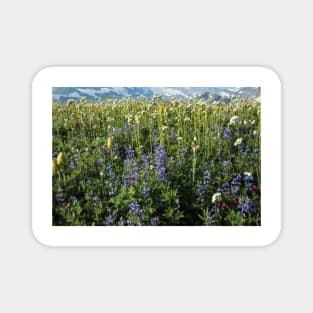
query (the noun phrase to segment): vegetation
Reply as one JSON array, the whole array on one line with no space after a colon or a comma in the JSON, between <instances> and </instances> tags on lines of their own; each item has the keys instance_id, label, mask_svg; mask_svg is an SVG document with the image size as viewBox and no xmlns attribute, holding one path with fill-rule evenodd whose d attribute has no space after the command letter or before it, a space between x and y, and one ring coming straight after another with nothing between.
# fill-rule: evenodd
<instances>
[{"instance_id":1,"label":"vegetation","mask_svg":"<svg viewBox=\"0 0 313 313\"><path fill-rule=\"evenodd\" d=\"M52 167L53 193L53 225L214 225L261 225L260 197L261 189L260 168L260 103L253 98L242 100L234 98L229 105L224 102L214 103L195 98L184 100L173 99L165 100L156 95L151 99L109 99L104 102L92 103L83 98L79 102L70 101L65 105L55 102L53 106L53 144Z\"/></svg>"}]
</instances>

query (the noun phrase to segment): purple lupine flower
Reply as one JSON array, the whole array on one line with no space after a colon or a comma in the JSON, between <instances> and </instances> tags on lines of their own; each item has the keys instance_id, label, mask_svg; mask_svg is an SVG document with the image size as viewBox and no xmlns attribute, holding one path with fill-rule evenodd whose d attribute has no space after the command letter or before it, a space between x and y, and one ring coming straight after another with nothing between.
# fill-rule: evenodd
<instances>
[{"instance_id":1,"label":"purple lupine flower","mask_svg":"<svg viewBox=\"0 0 313 313\"><path fill-rule=\"evenodd\" d=\"M240 150L239 151L242 157L246 157L248 154L249 156L250 150L249 148L245 149L244 148L240 148Z\"/></svg>"},{"instance_id":2,"label":"purple lupine flower","mask_svg":"<svg viewBox=\"0 0 313 313\"><path fill-rule=\"evenodd\" d=\"M238 200L239 202L237 206L238 209L240 209L240 213L241 215L245 215L249 213L253 213L257 211L256 210L254 206L254 204L252 200L248 198L239 198Z\"/></svg>"},{"instance_id":3,"label":"purple lupine flower","mask_svg":"<svg viewBox=\"0 0 313 313\"><path fill-rule=\"evenodd\" d=\"M73 159L74 157L74 161L77 162L79 160L80 156L80 152L76 153L75 152Z\"/></svg>"},{"instance_id":4,"label":"purple lupine flower","mask_svg":"<svg viewBox=\"0 0 313 313\"><path fill-rule=\"evenodd\" d=\"M223 138L226 139L232 138L231 137L231 129L229 127L225 127L227 128L224 128L223 134Z\"/></svg>"},{"instance_id":5,"label":"purple lupine flower","mask_svg":"<svg viewBox=\"0 0 313 313\"><path fill-rule=\"evenodd\" d=\"M63 195L62 190L60 190L56 195L55 197L57 202L60 204L64 202L64 193Z\"/></svg>"},{"instance_id":6,"label":"purple lupine flower","mask_svg":"<svg viewBox=\"0 0 313 313\"><path fill-rule=\"evenodd\" d=\"M133 200L128 204L129 212L129 213L134 215L139 216L142 214L143 214L143 210L141 209L140 204L136 201L138 200Z\"/></svg>"},{"instance_id":7,"label":"purple lupine flower","mask_svg":"<svg viewBox=\"0 0 313 313\"><path fill-rule=\"evenodd\" d=\"M125 161L124 159L125 176L123 176L122 181L122 185L125 185L128 189L130 186L134 186L139 179L140 178L139 171L140 169L136 161L132 159L126 159Z\"/></svg>"},{"instance_id":8,"label":"purple lupine flower","mask_svg":"<svg viewBox=\"0 0 313 313\"><path fill-rule=\"evenodd\" d=\"M222 165L225 169L231 162L229 160L226 160L222 162Z\"/></svg>"},{"instance_id":9,"label":"purple lupine flower","mask_svg":"<svg viewBox=\"0 0 313 313\"><path fill-rule=\"evenodd\" d=\"M119 147L117 143L116 142L113 146L113 150L112 148L113 153L117 153L119 149Z\"/></svg>"},{"instance_id":10,"label":"purple lupine flower","mask_svg":"<svg viewBox=\"0 0 313 313\"><path fill-rule=\"evenodd\" d=\"M133 149L131 148L126 148L125 151L126 155L126 159L130 160L134 159L135 155L135 153Z\"/></svg>"},{"instance_id":11,"label":"purple lupine flower","mask_svg":"<svg viewBox=\"0 0 313 313\"><path fill-rule=\"evenodd\" d=\"M74 162L75 161L71 161L69 165L69 168L72 170L76 168L76 166Z\"/></svg>"},{"instance_id":12,"label":"purple lupine flower","mask_svg":"<svg viewBox=\"0 0 313 313\"><path fill-rule=\"evenodd\" d=\"M151 225L155 226L159 224L159 217L155 217L151 218L150 222L151 224Z\"/></svg>"},{"instance_id":13,"label":"purple lupine flower","mask_svg":"<svg viewBox=\"0 0 313 313\"><path fill-rule=\"evenodd\" d=\"M109 196L111 197L116 195L117 193L115 190L115 188L117 184L117 182L115 181L111 184L110 188L111 186L111 191L109 191Z\"/></svg>"},{"instance_id":14,"label":"purple lupine flower","mask_svg":"<svg viewBox=\"0 0 313 313\"><path fill-rule=\"evenodd\" d=\"M76 196L71 196L69 199L70 202L72 203L76 203L78 201Z\"/></svg>"},{"instance_id":15,"label":"purple lupine flower","mask_svg":"<svg viewBox=\"0 0 313 313\"><path fill-rule=\"evenodd\" d=\"M204 201L204 199L205 193L207 189L207 185L205 184L198 184L197 187L196 193L197 197L196 201L199 203L203 203Z\"/></svg>"},{"instance_id":16,"label":"purple lupine flower","mask_svg":"<svg viewBox=\"0 0 313 313\"><path fill-rule=\"evenodd\" d=\"M107 177L111 178L113 174L112 165L110 164L109 163L106 167L107 173Z\"/></svg>"},{"instance_id":17,"label":"purple lupine flower","mask_svg":"<svg viewBox=\"0 0 313 313\"><path fill-rule=\"evenodd\" d=\"M111 197L116 195L117 193L113 190L115 189L111 189L111 191L109 191L109 196Z\"/></svg>"},{"instance_id":18,"label":"purple lupine flower","mask_svg":"<svg viewBox=\"0 0 313 313\"><path fill-rule=\"evenodd\" d=\"M97 196L93 197L92 201L95 203L99 202L100 200L101 199Z\"/></svg>"},{"instance_id":19,"label":"purple lupine flower","mask_svg":"<svg viewBox=\"0 0 313 313\"><path fill-rule=\"evenodd\" d=\"M151 159L151 153L147 153L149 154L145 155L142 157L143 161L144 177L145 181L148 178L149 174L149 170Z\"/></svg>"},{"instance_id":20,"label":"purple lupine flower","mask_svg":"<svg viewBox=\"0 0 313 313\"><path fill-rule=\"evenodd\" d=\"M168 181L166 168L165 170L167 156L164 145L155 145L154 150L155 155L156 159L155 162L155 166L158 171L158 180L161 182L166 182Z\"/></svg>"},{"instance_id":21,"label":"purple lupine flower","mask_svg":"<svg viewBox=\"0 0 313 313\"><path fill-rule=\"evenodd\" d=\"M253 175L250 173L246 172L245 174L244 172L244 186L250 190L248 191L252 191L252 187L254 184L253 185L254 180Z\"/></svg>"},{"instance_id":22,"label":"purple lupine flower","mask_svg":"<svg viewBox=\"0 0 313 313\"><path fill-rule=\"evenodd\" d=\"M101 152L101 153L104 158L108 156L108 151L107 153L106 149L102 149Z\"/></svg>"},{"instance_id":23,"label":"purple lupine flower","mask_svg":"<svg viewBox=\"0 0 313 313\"><path fill-rule=\"evenodd\" d=\"M112 215L110 215L106 217L106 225L108 226L113 224L113 219Z\"/></svg>"},{"instance_id":24,"label":"purple lupine flower","mask_svg":"<svg viewBox=\"0 0 313 313\"><path fill-rule=\"evenodd\" d=\"M146 198L150 195L151 189L147 183L145 182L144 181L143 188L143 197Z\"/></svg>"},{"instance_id":25,"label":"purple lupine flower","mask_svg":"<svg viewBox=\"0 0 313 313\"><path fill-rule=\"evenodd\" d=\"M234 194L238 194L240 192L241 186L241 182L242 178L240 174L235 173L234 172L233 177L230 183L230 193L234 195Z\"/></svg>"},{"instance_id":26,"label":"purple lupine flower","mask_svg":"<svg viewBox=\"0 0 313 313\"><path fill-rule=\"evenodd\" d=\"M211 172L209 170L205 170L203 173L203 180L206 185L211 179Z\"/></svg>"},{"instance_id":27,"label":"purple lupine flower","mask_svg":"<svg viewBox=\"0 0 313 313\"><path fill-rule=\"evenodd\" d=\"M205 196L208 189L208 184L211 179L211 172L208 170L204 170L203 175L203 184L198 184L197 187L196 193L197 197L197 201L198 203L202 203L205 199Z\"/></svg>"},{"instance_id":28,"label":"purple lupine flower","mask_svg":"<svg viewBox=\"0 0 313 313\"><path fill-rule=\"evenodd\" d=\"M225 184L224 182L220 191L222 194L229 194L230 192L230 184L229 182L225 182Z\"/></svg>"}]
</instances>

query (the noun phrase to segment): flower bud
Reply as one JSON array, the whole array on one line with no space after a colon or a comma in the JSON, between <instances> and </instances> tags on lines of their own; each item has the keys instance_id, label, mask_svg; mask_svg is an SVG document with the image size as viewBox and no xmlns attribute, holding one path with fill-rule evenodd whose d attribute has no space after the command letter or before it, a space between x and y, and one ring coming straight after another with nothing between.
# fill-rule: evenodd
<instances>
[{"instance_id":1,"label":"flower bud","mask_svg":"<svg viewBox=\"0 0 313 313\"><path fill-rule=\"evenodd\" d=\"M63 165L65 161L65 156L63 152L60 152L57 157L57 158L56 162L58 166L63 166Z\"/></svg>"},{"instance_id":2,"label":"flower bud","mask_svg":"<svg viewBox=\"0 0 313 313\"><path fill-rule=\"evenodd\" d=\"M54 176L56 174L57 170L57 163L55 159L52 159L52 176Z\"/></svg>"},{"instance_id":3,"label":"flower bud","mask_svg":"<svg viewBox=\"0 0 313 313\"><path fill-rule=\"evenodd\" d=\"M113 145L113 141L111 137L110 136L107 140L107 147L110 151Z\"/></svg>"}]
</instances>

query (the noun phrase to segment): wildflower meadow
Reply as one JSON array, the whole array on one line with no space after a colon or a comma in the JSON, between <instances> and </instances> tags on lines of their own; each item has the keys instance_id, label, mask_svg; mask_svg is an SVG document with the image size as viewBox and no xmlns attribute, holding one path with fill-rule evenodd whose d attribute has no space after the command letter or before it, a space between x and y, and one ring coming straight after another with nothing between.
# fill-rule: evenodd
<instances>
[{"instance_id":1,"label":"wildflower meadow","mask_svg":"<svg viewBox=\"0 0 313 313\"><path fill-rule=\"evenodd\" d=\"M52 209L53 225L72 226L243 226L261 226L261 152L260 148L261 120L261 104L255 97L244 99L234 98L229 102L222 100L215 102L194 97L183 99L172 98L168 100L156 95L150 98L134 98L108 99L93 102L84 98L69 101L65 104L53 101L53 143L52 164L53 204Z\"/></svg>"}]
</instances>

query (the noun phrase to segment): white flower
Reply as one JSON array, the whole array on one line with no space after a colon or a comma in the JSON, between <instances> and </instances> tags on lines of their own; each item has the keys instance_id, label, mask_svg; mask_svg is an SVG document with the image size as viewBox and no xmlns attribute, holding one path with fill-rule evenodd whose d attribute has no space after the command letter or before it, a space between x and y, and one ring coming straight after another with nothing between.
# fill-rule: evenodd
<instances>
[{"instance_id":1,"label":"white flower","mask_svg":"<svg viewBox=\"0 0 313 313\"><path fill-rule=\"evenodd\" d=\"M132 115L128 115L127 118L127 122L130 123L132 122Z\"/></svg>"},{"instance_id":2,"label":"white flower","mask_svg":"<svg viewBox=\"0 0 313 313\"><path fill-rule=\"evenodd\" d=\"M238 116L235 116L231 117L231 118L229 122L230 125L232 125L238 122L239 122L240 118Z\"/></svg>"},{"instance_id":3,"label":"white flower","mask_svg":"<svg viewBox=\"0 0 313 313\"><path fill-rule=\"evenodd\" d=\"M255 124L255 120L252 120L251 123L253 126Z\"/></svg>"},{"instance_id":4,"label":"white flower","mask_svg":"<svg viewBox=\"0 0 313 313\"><path fill-rule=\"evenodd\" d=\"M241 144L243 139L241 138L239 138L235 141L234 146L240 145Z\"/></svg>"},{"instance_id":5,"label":"white flower","mask_svg":"<svg viewBox=\"0 0 313 313\"><path fill-rule=\"evenodd\" d=\"M179 136L177 138L178 141L183 140L183 138Z\"/></svg>"},{"instance_id":6,"label":"white flower","mask_svg":"<svg viewBox=\"0 0 313 313\"><path fill-rule=\"evenodd\" d=\"M218 200L221 200L221 193L219 192L214 194L213 193L212 199L212 203L214 203Z\"/></svg>"},{"instance_id":7,"label":"white flower","mask_svg":"<svg viewBox=\"0 0 313 313\"><path fill-rule=\"evenodd\" d=\"M252 175L252 173L250 172L244 172L243 174L246 176L251 177Z\"/></svg>"},{"instance_id":8,"label":"white flower","mask_svg":"<svg viewBox=\"0 0 313 313\"><path fill-rule=\"evenodd\" d=\"M253 132L253 135L257 135L257 131L255 129Z\"/></svg>"}]
</instances>

